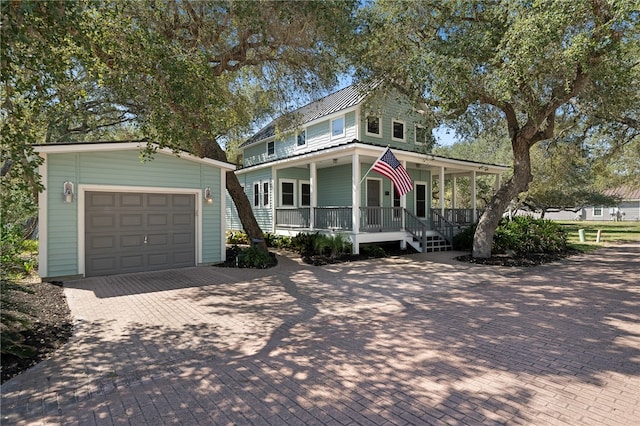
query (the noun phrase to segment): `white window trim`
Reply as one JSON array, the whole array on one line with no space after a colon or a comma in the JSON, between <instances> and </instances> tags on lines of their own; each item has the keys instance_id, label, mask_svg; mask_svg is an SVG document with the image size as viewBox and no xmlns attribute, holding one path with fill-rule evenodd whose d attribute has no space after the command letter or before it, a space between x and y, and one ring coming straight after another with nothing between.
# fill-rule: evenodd
<instances>
[{"instance_id":1,"label":"white window trim","mask_svg":"<svg viewBox=\"0 0 640 426\"><path fill-rule=\"evenodd\" d=\"M252 206L255 207L260 207L261 203L261 182L259 181L255 181L252 186L253 190L252 195L253 199L252 200ZM256 201L256 195L257 197L257 204ZM256 189L256 185L257 187L257 192Z\"/></svg>"},{"instance_id":2,"label":"white window trim","mask_svg":"<svg viewBox=\"0 0 640 426\"><path fill-rule=\"evenodd\" d=\"M270 141L266 142L266 156L269 157L275 156L276 151L275 148L275 141ZM273 144L273 152L271 155L269 152L269 145L272 144Z\"/></svg>"},{"instance_id":3,"label":"white window trim","mask_svg":"<svg viewBox=\"0 0 640 426\"><path fill-rule=\"evenodd\" d=\"M345 115L341 115L330 120L330 139L335 139L344 138L346 134L346 120ZM339 121L337 120L342 120L343 125L342 126L342 133L337 135L334 135L333 129L333 125L335 121Z\"/></svg>"},{"instance_id":4,"label":"white window trim","mask_svg":"<svg viewBox=\"0 0 640 426\"><path fill-rule=\"evenodd\" d=\"M373 137L382 138L383 127L382 124L382 119L379 115L369 114L365 117L365 135L371 136ZM368 130L368 118L371 118L370 117L374 118L378 118L379 133L378 134L374 133L370 133Z\"/></svg>"},{"instance_id":5,"label":"white window trim","mask_svg":"<svg viewBox=\"0 0 640 426\"><path fill-rule=\"evenodd\" d=\"M262 204L262 207L267 208L271 207L271 185L269 180L263 180L261 181L260 182L260 200ZM264 185L267 184L268 191L267 194L267 202L265 205L264 200Z\"/></svg>"},{"instance_id":6,"label":"white window trim","mask_svg":"<svg viewBox=\"0 0 640 426\"><path fill-rule=\"evenodd\" d=\"M295 145L297 149L300 149L306 147L308 144L308 139L307 141L308 133L306 128L296 132L295 137ZM298 138L300 134L301 134L304 133L305 137L305 141L303 145L298 144Z\"/></svg>"},{"instance_id":7,"label":"white window trim","mask_svg":"<svg viewBox=\"0 0 640 426\"><path fill-rule=\"evenodd\" d=\"M311 189L311 184L309 180L300 180L299 183L298 188L300 196L300 207L310 207L311 203L311 199L308 205L302 205L302 195L303 193L302 188L303 184L306 184L310 186L310 191ZM311 193L310 192L310 196L311 198Z\"/></svg>"},{"instance_id":8,"label":"white window trim","mask_svg":"<svg viewBox=\"0 0 640 426\"><path fill-rule=\"evenodd\" d=\"M427 129L427 127L416 123L414 125L414 143L418 145L423 145L427 142L419 142L417 138L418 134L418 129Z\"/></svg>"},{"instance_id":9,"label":"white window trim","mask_svg":"<svg viewBox=\"0 0 640 426\"><path fill-rule=\"evenodd\" d=\"M604 217L604 206L594 206L592 210L592 213L593 217ZM600 214L596 214L596 210L597 208L600 209Z\"/></svg>"},{"instance_id":10,"label":"white window trim","mask_svg":"<svg viewBox=\"0 0 640 426\"><path fill-rule=\"evenodd\" d=\"M429 186L429 182L423 181L414 181L414 191L418 185L423 185L425 188L425 217L429 217L429 199L430 193ZM417 190L414 194L414 204L412 213L418 218L417 211L418 203Z\"/></svg>"},{"instance_id":11,"label":"white window trim","mask_svg":"<svg viewBox=\"0 0 640 426\"><path fill-rule=\"evenodd\" d=\"M295 208L297 205L297 195L296 180L292 179L281 178L278 183L279 195L279 206L285 208ZM282 184L285 183L293 183L293 205L284 205L283 201L283 197Z\"/></svg>"},{"instance_id":12,"label":"white window trim","mask_svg":"<svg viewBox=\"0 0 640 426\"><path fill-rule=\"evenodd\" d=\"M392 119L391 124L391 139L394 141L406 142L406 136L407 130L405 121L396 119ZM394 137L394 123L398 123L403 125L403 138L401 139Z\"/></svg>"}]
</instances>

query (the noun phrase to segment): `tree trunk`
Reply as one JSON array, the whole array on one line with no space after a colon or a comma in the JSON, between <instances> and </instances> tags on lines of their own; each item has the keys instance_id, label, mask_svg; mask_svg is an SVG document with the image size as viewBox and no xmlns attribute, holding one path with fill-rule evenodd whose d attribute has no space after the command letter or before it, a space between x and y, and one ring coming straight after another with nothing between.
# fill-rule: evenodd
<instances>
[{"instance_id":1,"label":"tree trunk","mask_svg":"<svg viewBox=\"0 0 640 426\"><path fill-rule=\"evenodd\" d=\"M254 215L248 199L233 170L226 173L226 188L230 195L235 205L244 230L250 241L257 241L256 246L262 250L267 251L267 247L264 239L264 235ZM196 147L199 156L210 158L220 161L228 162L225 151L224 152L215 140L207 140L200 144Z\"/></svg>"},{"instance_id":2,"label":"tree trunk","mask_svg":"<svg viewBox=\"0 0 640 426\"><path fill-rule=\"evenodd\" d=\"M472 256L476 258L491 258L492 244L496 229L511 200L515 198L519 193L527 190L529 184L533 178L531 171L530 154L529 150L530 142L517 134L512 137L512 144L514 159L514 175L497 191L488 204L479 220L474 236Z\"/></svg>"}]
</instances>

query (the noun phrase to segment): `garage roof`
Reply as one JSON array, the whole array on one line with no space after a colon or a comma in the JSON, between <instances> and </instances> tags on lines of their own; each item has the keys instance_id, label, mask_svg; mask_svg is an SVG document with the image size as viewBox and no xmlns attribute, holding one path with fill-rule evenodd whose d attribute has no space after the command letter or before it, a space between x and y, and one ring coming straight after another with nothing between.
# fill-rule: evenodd
<instances>
[{"instance_id":1,"label":"garage roof","mask_svg":"<svg viewBox=\"0 0 640 426\"><path fill-rule=\"evenodd\" d=\"M138 142L101 142L79 143L63 143L34 145L35 151L39 153L63 153L86 152L94 152L115 151L136 149L141 150L145 148L148 142L140 141ZM156 144L149 144L157 148L157 152L165 155L176 156L186 160L217 167L228 170L235 170L237 166L228 163L208 158L200 158L184 151L175 152L167 148L161 148Z\"/></svg>"}]
</instances>

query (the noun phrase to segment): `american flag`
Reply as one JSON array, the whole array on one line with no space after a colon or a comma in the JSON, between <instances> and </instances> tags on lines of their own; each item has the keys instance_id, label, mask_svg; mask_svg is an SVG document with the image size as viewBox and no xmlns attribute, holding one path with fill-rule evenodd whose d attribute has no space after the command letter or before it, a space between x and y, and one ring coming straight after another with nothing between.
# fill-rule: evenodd
<instances>
[{"instance_id":1,"label":"american flag","mask_svg":"<svg viewBox=\"0 0 640 426\"><path fill-rule=\"evenodd\" d=\"M404 195L413 189L412 180L406 170L397 159L388 147L383 155L375 162L371 169L387 177L392 181L397 192L400 196Z\"/></svg>"}]
</instances>

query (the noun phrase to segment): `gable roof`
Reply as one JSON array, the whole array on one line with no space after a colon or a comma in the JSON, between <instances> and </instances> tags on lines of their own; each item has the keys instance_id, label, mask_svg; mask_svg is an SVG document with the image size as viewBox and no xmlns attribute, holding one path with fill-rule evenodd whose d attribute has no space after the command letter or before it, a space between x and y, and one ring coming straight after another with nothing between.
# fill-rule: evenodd
<instances>
[{"instance_id":1,"label":"gable roof","mask_svg":"<svg viewBox=\"0 0 640 426\"><path fill-rule=\"evenodd\" d=\"M624 185L617 188L609 189L604 191L604 194L608 196L613 196L618 197L624 200L630 201L631 200L640 200L640 187L635 187Z\"/></svg>"},{"instance_id":2,"label":"gable roof","mask_svg":"<svg viewBox=\"0 0 640 426\"><path fill-rule=\"evenodd\" d=\"M241 148L266 139L275 136L277 124L285 122L288 118L293 123L304 124L346 109L351 108L361 103L379 83L357 83L344 88L275 119L268 124L246 141L240 145ZM285 124L284 128L291 128L290 125Z\"/></svg>"},{"instance_id":3,"label":"gable roof","mask_svg":"<svg viewBox=\"0 0 640 426\"><path fill-rule=\"evenodd\" d=\"M146 141L112 141L108 142L91 142L69 143L41 144L37 144L33 145L35 151L39 153L70 153L89 152L112 151L133 150L131 149L142 150L147 143ZM181 158L193 162L221 168L227 170L235 170L237 166L224 162L208 158L201 158L184 151L175 152L167 148L161 148L156 144L150 144L158 148L156 152L162 154Z\"/></svg>"}]
</instances>

